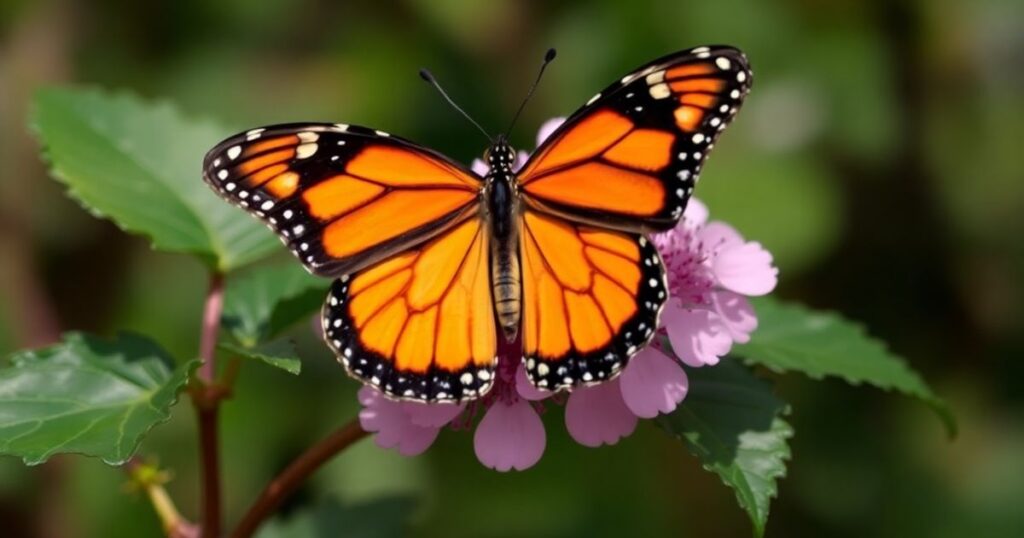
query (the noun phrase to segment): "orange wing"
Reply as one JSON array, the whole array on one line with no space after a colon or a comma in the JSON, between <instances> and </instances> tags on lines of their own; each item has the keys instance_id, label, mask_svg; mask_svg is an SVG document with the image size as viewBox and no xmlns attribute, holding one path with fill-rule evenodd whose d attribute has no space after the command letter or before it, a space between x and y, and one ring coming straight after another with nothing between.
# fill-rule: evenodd
<instances>
[{"instance_id":1,"label":"orange wing","mask_svg":"<svg viewBox=\"0 0 1024 538\"><path fill-rule=\"evenodd\" d=\"M323 326L327 341L351 375L395 398L422 401L461 401L482 395L490 389L497 360L497 339L488 269L489 237L480 219L468 219L419 247L394 256L354 274L335 281L323 311Z\"/></svg>"},{"instance_id":2,"label":"orange wing","mask_svg":"<svg viewBox=\"0 0 1024 538\"><path fill-rule=\"evenodd\" d=\"M522 338L528 375L537 387L553 390L606 381L616 376L632 356L652 340L667 293L664 269L656 249L644 236L601 229L572 223L528 209L523 214L520 235L523 294Z\"/></svg>"},{"instance_id":3,"label":"orange wing","mask_svg":"<svg viewBox=\"0 0 1024 538\"><path fill-rule=\"evenodd\" d=\"M751 74L744 55L731 47L701 47L662 58L632 73L597 95L570 118L535 152L518 176L525 200L533 207L577 221L635 232L657 231L672 228L681 216L703 164L717 137L735 115L751 85Z\"/></svg>"},{"instance_id":4,"label":"orange wing","mask_svg":"<svg viewBox=\"0 0 1024 538\"><path fill-rule=\"evenodd\" d=\"M438 154L382 132L359 127L337 124L290 124L251 130L227 139L208 153L204 162L204 178L219 194L251 212L272 227L310 271L327 277L353 272L433 237L476 212L481 180L472 172Z\"/></svg>"}]
</instances>

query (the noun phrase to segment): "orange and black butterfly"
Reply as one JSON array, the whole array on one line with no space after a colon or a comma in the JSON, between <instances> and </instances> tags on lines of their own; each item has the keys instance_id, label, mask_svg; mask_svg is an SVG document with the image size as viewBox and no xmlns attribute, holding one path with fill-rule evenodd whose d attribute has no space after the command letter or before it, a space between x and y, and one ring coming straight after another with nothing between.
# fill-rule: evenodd
<instances>
[{"instance_id":1,"label":"orange and black butterfly","mask_svg":"<svg viewBox=\"0 0 1024 538\"><path fill-rule=\"evenodd\" d=\"M204 179L221 195L264 220L312 273L335 279L322 314L326 340L350 374L395 398L427 402L463 401L484 396L494 383L499 338L520 339L529 380L543 390L569 389L612 379L654 336L667 293L665 271L657 250L643 234L671 229L681 217L703 163L717 137L735 115L749 89L752 77L745 56L737 49L717 45L675 53L641 67L594 96L553 133L517 172L512 167L515 154L503 135L492 141L484 156L491 169L484 178L443 155L381 131L344 124L290 124L254 129L227 139L209 152L204 162Z\"/></svg>"}]
</instances>

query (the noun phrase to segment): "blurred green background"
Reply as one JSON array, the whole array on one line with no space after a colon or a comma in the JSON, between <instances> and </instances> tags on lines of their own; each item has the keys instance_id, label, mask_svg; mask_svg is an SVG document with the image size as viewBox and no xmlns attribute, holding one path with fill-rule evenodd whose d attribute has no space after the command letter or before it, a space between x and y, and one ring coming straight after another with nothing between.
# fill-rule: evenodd
<instances>
[{"instance_id":1,"label":"blurred green background","mask_svg":"<svg viewBox=\"0 0 1024 538\"><path fill-rule=\"evenodd\" d=\"M775 253L782 277L778 295L859 318L925 375L958 414L962 434L951 443L923 405L873 390L791 376L778 378L778 392L793 405L793 459L768 522L768 536L1024 537L1024 310L1024 4L1016 0L837 1L551 2L408 0L402 2L252 1L4 0L0 13L0 352L47 343L58 330L79 329L108 334L125 328L151 334L181 358L194 357L206 275L198 261L150 251L145 242L85 213L48 178L25 122L33 90L52 84L97 85L175 102L191 117L216 117L242 129L271 123L310 120L365 124L404 136L468 161L483 150L479 136L416 77L417 68L428 65L467 110L492 129L504 126L525 91L547 46L560 52L512 140L531 149L534 130L547 117L568 114L596 91L634 67L665 53L701 44L728 43L746 50L757 77L744 111L719 145L697 192L717 218L727 220ZM325 468L286 506L286 515L332 495L348 504L411 495L410 533L421 537L612 536L750 536L749 523L729 492L677 443L647 423L614 448L589 449L573 444L553 412L545 458L527 473L497 474L475 462L469 434L447 432L425 456L407 459L364 442ZM305 326L296 329L305 362L300 378L249 363L222 417L228 519L234 522L265 482L302 447L353 416L355 388ZM0 535L52 538L156 536L159 525L145 499L120 492L125 476L95 460L62 457L30 470L13 458L0 459ZM188 517L198 515L193 411L185 404L142 445L176 477L168 487Z\"/></svg>"}]
</instances>

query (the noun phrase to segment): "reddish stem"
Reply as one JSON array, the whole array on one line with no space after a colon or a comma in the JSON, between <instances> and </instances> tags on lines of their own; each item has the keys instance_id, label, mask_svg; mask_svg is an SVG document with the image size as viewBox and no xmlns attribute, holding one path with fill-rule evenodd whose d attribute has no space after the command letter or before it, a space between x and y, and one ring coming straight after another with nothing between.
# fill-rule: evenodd
<instances>
[{"instance_id":1,"label":"reddish stem","mask_svg":"<svg viewBox=\"0 0 1024 538\"><path fill-rule=\"evenodd\" d=\"M314 472L336 455L368 434L360 425L358 419L354 419L308 449L298 457L282 472L269 483L248 511L230 537L235 538L250 538L266 518L273 514L283 501L292 493Z\"/></svg>"},{"instance_id":2,"label":"reddish stem","mask_svg":"<svg viewBox=\"0 0 1024 538\"><path fill-rule=\"evenodd\" d=\"M209 538L218 538L221 533L221 481L219 459L218 416L219 401L226 395L216 384L215 378L216 374L215 352L223 304L224 279L222 273L212 273L210 279L210 283L204 309L199 351L203 364L199 372L199 384L192 390L192 399L197 412L202 476L202 510L201 525L203 536Z\"/></svg>"},{"instance_id":3,"label":"reddish stem","mask_svg":"<svg viewBox=\"0 0 1024 538\"><path fill-rule=\"evenodd\" d=\"M210 278L209 289L205 303L202 324L199 355L204 362L199 371L200 377L207 385L212 384L216 375L215 360L215 355L218 333L223 306L224 278L222 273L213 273Z\"/></svg>"},{"instance_id":4,"label":"reddish stem","mask_svg":"<svg viewBox=\"0 0 1024 538\"><path fill-rule=\"evenodd\" d=\"M206 538L218 538L221 534L221 480L219 464L218 417L218 405L212 401L208 403L197 403L197 414L199 429L199 436L202 471L202 512L201 521L202 535ZM203 399L209 401L208 397Z\"/></svg>"}]
</instances>

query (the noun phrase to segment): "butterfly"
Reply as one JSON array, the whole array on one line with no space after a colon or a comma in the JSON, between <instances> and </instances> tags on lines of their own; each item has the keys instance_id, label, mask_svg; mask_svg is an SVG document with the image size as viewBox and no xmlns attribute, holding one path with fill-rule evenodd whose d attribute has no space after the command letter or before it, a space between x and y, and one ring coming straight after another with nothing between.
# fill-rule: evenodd
<instances>
[{"instance_id":1,"label":"butterfly","mask_svg":"<svg viewBox=\"0 0 1024 538\"><path fill-rule=\"evenodd\" d=\"M204 180L219 194L267 223L311 273L335 279L321 314L325 340L350 375L395 399L425 402L461 402L484 396L493 386L497 372L499 341L520 342L527 376L539 389L558 391L612 380L636 353L652 341L668 294L665 269L657 250L645 234L672 229L681 218L709 150L739 109L751 85L751 73L745 54L729 46L711 46L676 52L638 68L592 97L540 145L520 170L512 169L516 154L504 135L492 140L484 155L490 171L483 177L441 154L386 132L348 124L300 123L256 128L226 139L211 150L204 160Z\"/></svg>"}]
</instances>

